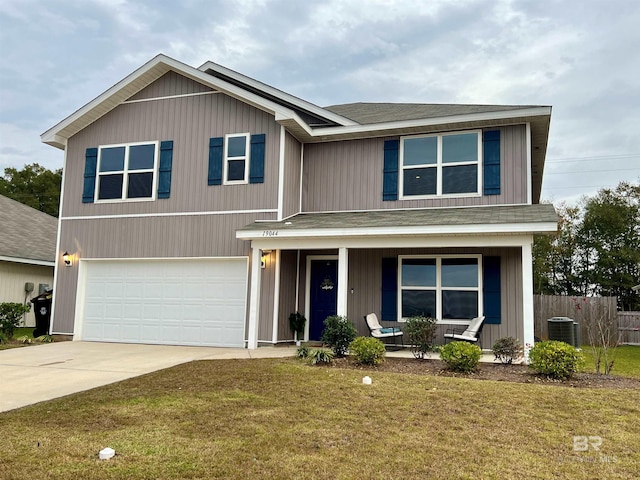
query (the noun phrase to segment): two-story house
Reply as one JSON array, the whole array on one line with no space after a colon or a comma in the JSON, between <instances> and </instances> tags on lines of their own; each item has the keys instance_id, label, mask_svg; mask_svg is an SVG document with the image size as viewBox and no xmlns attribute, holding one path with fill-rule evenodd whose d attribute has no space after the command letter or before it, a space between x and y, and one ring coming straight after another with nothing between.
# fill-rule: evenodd
<instances>
[{"instance_id":1,"label":"two-story house","mask_svg":"<svg viewBox=\"0 0 640 480\"><path fill-rule=\"evenodd\" d=\"M66 334L80 340L244 347L293 341L287 317L297 310L308 318L305 340L318 340L328 314L347 315L363 335L369 335L362 316L373 311L389 327L417 313L436 316L443 330L484 314L487 320L481 337L485 346L508 334L533 344L532 236L536 233L556 231L557 219L553 206L539 203L551 110L549 106L458 105L361 103L320 107L209 61L197 69L160 54L43 134L42 141L65 151L52 334ZM72 255L65 266L60 252Z\"/></svg>"}]
</instances>

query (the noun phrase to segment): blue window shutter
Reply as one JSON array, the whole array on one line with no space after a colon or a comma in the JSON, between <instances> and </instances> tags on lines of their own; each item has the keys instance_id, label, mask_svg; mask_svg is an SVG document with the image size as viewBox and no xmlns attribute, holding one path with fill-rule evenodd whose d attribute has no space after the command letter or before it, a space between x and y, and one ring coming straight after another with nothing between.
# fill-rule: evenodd
<instances>
[{"instance_id":1,"label":"blue window shutter","mask_svg":"<svg viewBox=\"0 0 640 480\"><path fill-rule=\"evenodd\" d=\"M490 324L501 324L501 282L500 257L490 256L483 257L483 303L484 307L485 323Z\"/></svg>"},{"instance_id":2,"label":"blue window shutter","mask_svg":"<svg viewBox=\"0 0 640 480\"><path fill-rule=\"evenodd\" d=\"M98 148L87 148L85 156L85 164L84 181L82 203L94 203L95 184L97 165Z\"/></svg>"},{"instance_id":3,"label":"blue window shutter","mask_svg":"<svg viewBox=\"0 0 640 480\"><path fill-rule=\"evenodd\" d=\"M395 258L382 258L382 295L381 320L392 321L397 321L397 264L398 260Z\"/></svg>"},{"instance_id":4,"label":"blue window shutter","mask_svg":"<svg viewBox=\"0 0 640 480\"><path fill-rule=\"evenodd\" d=\"M384 143L384 156L383 179L383 201L390 201L398 199L398 177L399 155L399 140L386 140Z\"/></svg>"},{"instance_id":5,"label":"blue window shutter","mask_svg":"<svg viewBox=\"0 0 640 480\"><path fill-rule=\"evenodd\" d=\"M264 183L264 171L265 149L265 134L257 134L251 136L250 145L250 162L249 183Z\"/></svg>"},{"instance_id":6,"label":"blue window shutter","mask_svg":"<svg viewBox=\"0 0 640 480\"><path fill-rule=\"evenodd\" d=\"M208 185L222 185L223 161L223 145L224 141L223 137L210 138L209 149L208 181Z\"/></svg>"},{"instance_id":7,"label":"blue window shutter","mask_svg":"<svg viewBox=\"0 0 640 480\"><path fill-rule=\"evenodd\" d=\"M172 159L173 141L162 141L160 145L159 173L158 182L158 198L169 198L170 194L172 163Z\"/></svg>"},{"instance_id":8,"label":"blue window shutter","mask_svg":"<svg viewBox=\"0 0 640 480\"><path fill-rule=\"evenodd\" d=\"M483 166L484 188L484 195L499 195L501 192L500 182L501 178L500 153L500 130L488 131L483 133Z\"/></svg>"}]
</instances>

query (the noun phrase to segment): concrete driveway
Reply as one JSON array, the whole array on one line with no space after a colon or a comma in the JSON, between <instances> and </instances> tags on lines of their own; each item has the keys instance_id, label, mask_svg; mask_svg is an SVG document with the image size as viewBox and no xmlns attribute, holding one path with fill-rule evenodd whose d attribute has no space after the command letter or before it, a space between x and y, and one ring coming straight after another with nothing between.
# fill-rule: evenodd
<instances>
[{"instance_id":1,"label":"concrete driveway","mask_svg":"<svg viewBox=\"0 0 640 480\"><path fill-rule=\"evenodd\" d=\"M0 353L0 412L9 410L105 385L195 360L280 357L293 356L295 347L263 347L256 350L225 348L148 345L68 341L3 350Z\"/></svg>"}]
</instances>

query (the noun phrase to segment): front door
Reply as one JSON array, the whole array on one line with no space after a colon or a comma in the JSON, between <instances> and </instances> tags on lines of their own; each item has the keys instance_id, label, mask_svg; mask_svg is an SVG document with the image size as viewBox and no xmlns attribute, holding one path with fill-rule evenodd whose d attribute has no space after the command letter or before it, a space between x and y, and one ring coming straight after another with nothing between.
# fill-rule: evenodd
<instances>
[{"instance_id":1,"label":"front door","mask_svg":"<svg viewBox=\"0 0 640 480\"><path fill-rule=\"evenodd\" d=\"M338 264L338 260L311 260L310 265L310 307L309 330L309 340L314 341L320 341L324 327L323 321L329 316L336 315L337 311L337 294L338 286L337 282Z\"/></svg>"}]
</instances>

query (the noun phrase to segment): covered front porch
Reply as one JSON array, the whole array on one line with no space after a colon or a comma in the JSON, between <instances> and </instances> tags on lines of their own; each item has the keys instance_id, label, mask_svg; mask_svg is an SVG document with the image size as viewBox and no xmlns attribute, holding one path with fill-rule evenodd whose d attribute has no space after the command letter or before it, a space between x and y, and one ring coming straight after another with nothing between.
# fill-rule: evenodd
<instances>
[{"instance_id":1,"label":"covered front porch","mask_svg":"<svg viewBox=\"0 0 640 480\"><path fill-rule=\"evenodd\" d=\"M555 229L555 211L546 209L543 221L514 223L513 213L522 216L528 209L519 209L507 215L493 217L502 220L493 224L463 223L476 220L481 208L431 210L321 214L302 214L281 222L257 222L237 231L237 237L251 241L251 260L247 339L247 348L257 348L258 344L275 344L293 342L295 338L289 327L288 315L297 311L308 318L303 340L318 340L322 332L322 322L327 316L336 314L348 317L355 325L359 335L370 335L363 316L374 312L385 326L401 326L407 317L420 314L437 318L439 326L436 341L443 344L443 335L447 328L468 325L471 318L480 315L488 316L481 338L482 345L488 349L499 337L514 336L524 344L533 344L533 293L531 252L533 233ZM444 210L457 210L448 219L462 219L456 224L445 224Z\"/></svg>"}]
</instances>

